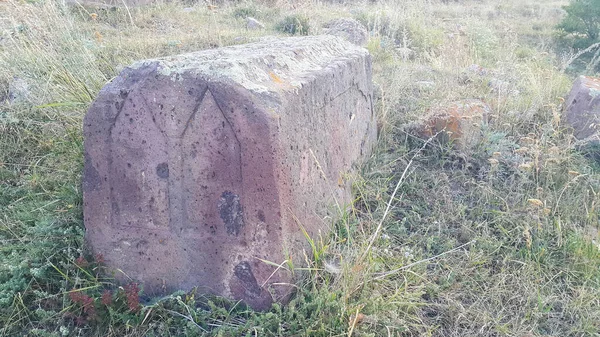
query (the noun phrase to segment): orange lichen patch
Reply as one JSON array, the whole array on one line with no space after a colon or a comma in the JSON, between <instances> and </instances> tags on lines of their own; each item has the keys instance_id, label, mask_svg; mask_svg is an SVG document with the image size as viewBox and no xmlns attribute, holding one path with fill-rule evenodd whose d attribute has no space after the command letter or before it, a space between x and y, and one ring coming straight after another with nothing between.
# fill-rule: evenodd
<instances>
[{"instance_id":1,"label":"orange lichen patch","mask_svg":"<svg viewBox=\"0 0 600 337\"><path fill-rule=\"evenodd\" d=\"M488 122L491 111L490 107L485 102L478 100L472 99L470 100L464 100L451 103L448 107L442 108L431 114L419 132L420 136L425 137L431 137L437 135L446 135L447 140L452 141L458 141L463 144L468 141L464 137L470 138L474 132L476 128L480 125Z\"/></svg>"},{"instance_id":2,"label":"orange lichen patch","mask_svg":"<svg viewBox=\"0 0 600 337\"><path fill-rule=\"evenodd\" d=\"M281 84L283 83L282 79L273 72L269 72L269 75L272 80L276 83Z\"/></svg>"},{"instance_id":3,"label":"orange lichen patch","mask_svg":"<svg viewBox=\"0 0 600 337\"><path fill-rule=\"evenodd\" d=\"M273 84L275 84L274 87L275 87L282 90L293 90L294 86L280 77L275 73L271 71L270 70L269 75L269 76Z\"/></svg>"},{"instance_id":4,"label":"orange lichen patch","mask_svg":"<svg viewBox=\"0 0 600 337\"><path fill-rule=\"evenodd\" d=\"M585 86L591 89L600 90L600 78L593 77L587 76L582 76L583 78L583 82Z\"/></svg>"},{"instance_id":5,"label":"orange lichen patch","mask_svg":"<svg viewBox=\"0 0 600 337\"><path fill-rule=\"evenodd\" d=\"M103 41L103 36L100 32L96 31L94 35L95 35L95 37L96 41L100 43L101 42Z\"/></svg>"}]
</instances>

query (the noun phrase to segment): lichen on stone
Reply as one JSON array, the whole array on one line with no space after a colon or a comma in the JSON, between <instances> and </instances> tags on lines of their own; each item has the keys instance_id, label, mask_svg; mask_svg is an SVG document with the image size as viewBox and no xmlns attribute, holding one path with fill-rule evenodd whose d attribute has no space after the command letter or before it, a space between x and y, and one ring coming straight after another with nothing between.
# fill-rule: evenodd
<instances>
[{"instance_id":1,"label":"lichen on stone","mask_svg":"<svg viewBox=\"0 0 600 337\"><path fill-rule=\"evenodd\" d=\"M141 61L130 67L137 68L154 63L158 64L157 72L176 81L181 79L181 75L192 74L209 79L227 79L249 90L257 93L274 92L284 89L290 89L301 87L305 82L311 80L306 75L326 68L339 57L351 55L364 56L367 51L338 37L325 35L320 36L281 38L266 37L259 42L191 53L175 56ZM273 80L272 74L276 74L279 81ZM315 43L315 40L322 41L327 43Z\"/></svg>"}]
</instances>

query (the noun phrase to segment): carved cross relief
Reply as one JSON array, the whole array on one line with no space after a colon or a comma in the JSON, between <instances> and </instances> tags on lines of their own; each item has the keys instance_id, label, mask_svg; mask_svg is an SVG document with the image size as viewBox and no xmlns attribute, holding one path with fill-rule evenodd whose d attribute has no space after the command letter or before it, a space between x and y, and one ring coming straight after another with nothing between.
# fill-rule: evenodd
<instances>
[{"instance_id":1,"label":"carved cross relief","mask_svg":"<svg viewBox=\"0 0 600 337\"><path fill-rule=\"evenodd\" d=\"M237 234L243 224L239 198L243 193L242 188L241 147L230 121L219 106L209 88L205 87L197 92L188 89L182 84L179 92L171 96L163 95L155 89L146 94L143 88L135 95L130 94L118 114L109 136L110 157L109 162L110 195L113 211L112 226L126 228L134 227L170 231L177 235L213 235L223 230L223 223L228 234Z\"/></svg>"}]
</instances>

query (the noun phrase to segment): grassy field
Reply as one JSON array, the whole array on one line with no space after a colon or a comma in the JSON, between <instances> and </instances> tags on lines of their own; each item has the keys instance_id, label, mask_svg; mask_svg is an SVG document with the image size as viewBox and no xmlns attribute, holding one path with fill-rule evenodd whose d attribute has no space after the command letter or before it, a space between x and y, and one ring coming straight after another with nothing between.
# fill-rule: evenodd
<instances>
[{"instance_id":1,"label":"grassy field","mask_svg":"<svg viewBox=\"0 0 600 337\"><path fill-rule=\"evenodd\" d=\"M556 48L554 26L562 19L564 0L449 1L403 0L346 4L284 1L246 2L208 6L203 2L171 3L141 8L124 8L69 6L53 0L26 1L0 0L0 336L497 336L600 336L600 239L598 231L600 172L596 159L581 152L561 119L562 104L574 77L561 72L574 54ZM352 17L366 24L370 33L368 48L373 57L380 132L378 146L355 179L355 206L333 224L334 232L317 243L311 271L301 281L291 304L262 313L223 299L179 292L161 299L147 299L132 286L118 288L103 272L102 261L87 255L83 241L81 180L82 164L82 117L102 86L135 60L253 41L265 35L287 35L277 27L290 14L311 34L318 34L324 23L335 17ZM432 108L470 97L485 100L493 108L493 122L482 129L479 142L459 151L448 144L418 139L409 132L410 126ZM244 17L253 16L267 26L262 30L248 31ZM484 75L468 71L472 63L488 69ZM508 83L510 90L497 90L490 81Z\"/></svg>"}]
</instances>

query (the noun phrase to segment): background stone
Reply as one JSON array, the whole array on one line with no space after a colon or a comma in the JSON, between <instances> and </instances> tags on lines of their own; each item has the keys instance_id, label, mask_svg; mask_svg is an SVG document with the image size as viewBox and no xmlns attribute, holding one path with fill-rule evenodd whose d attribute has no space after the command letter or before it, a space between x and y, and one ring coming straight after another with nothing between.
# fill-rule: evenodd
<instances>
[{"instance_id":1,"label":"background stone","mask_svg":"<svg viewBox=\"0 0 600 337\"><path fill-rule=\"evenodd\" d=\"M429 138L437 135L438 139L444 142L453 142L456 147L463 150L475 144L480 138L481 125L489 122L491 112L491 108L485 102L475 99L469 99L454 102L445 107L442 107L431 111L429 115L415 128L418 135L424 138Z\"/></svg>"},{"instance_id":2,"label":"background stone","mask_svg":"<svg viewBox=\"0 0 600 337\"><path fill-rule=\"evenodd\" d=\"M247 29L252 30L260 29L264 29L265 28L264 24L257 20L251 17L247 17L249 18L246 18Z\"/></svg>"},{"instance_id":3,"label":"background stone","mask_svg":"<svg viewBox=\"0 0 600 337\"><path fill-rule=\"evenodd\" d=\"M598 130L600 127L600 79L592 77L580 76L574 83L569 95L565 103L566 107L566 121L573 129L574 136L580 140L588 139L598 140Z\"/></svg>"},{"instance_id":4,"label":"background stone","mask_svg":"<svg viewBox=\"0 0 600 337\"><path fill-rule=\"evenodd\" d=\"M29 101L31 95L29 82L22 78L16 77L9 83L8 94L8 101L12 104L23 103Z\"/></svg>"},{"instance_id":5,"label":"background stone","mask_svg":"<svg viewBox=\"0 0 600 337\"><path fill-rule=\"evenodd\" d=\"M338 36L342 37L352 43L361 46L365 46L368 40L368 33L365 27L358 21L354 19L350 18L340 18L331 21L326 24L323 32L326 34Z\"/></svg>"}]
</instances>

